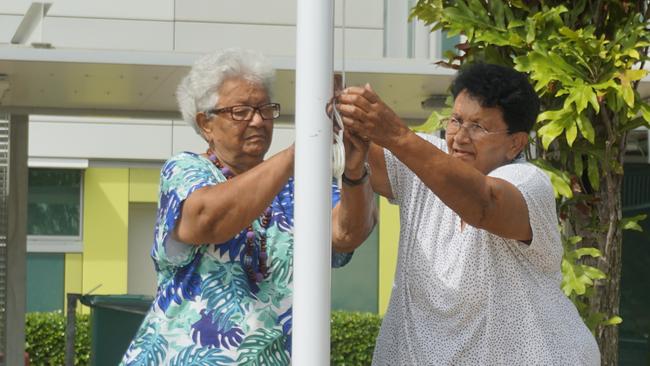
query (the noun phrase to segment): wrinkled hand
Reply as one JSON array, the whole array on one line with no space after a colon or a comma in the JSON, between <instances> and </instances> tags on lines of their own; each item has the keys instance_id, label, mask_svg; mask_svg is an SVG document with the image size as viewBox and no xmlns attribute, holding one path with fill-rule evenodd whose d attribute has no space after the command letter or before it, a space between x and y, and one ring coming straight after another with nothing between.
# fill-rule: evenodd
<instances>
[{"instance_id":1,"label":"wrinkled hand","mask_svg":"<svg viewBox=\"0 0 650 366\"><path fill-rule=\"evenodd\" d=\"M377 144L383 147L389 148L393 145L397 144L400 139L411 131L408 128L404 123L395 113L391 108L387 106L368 84L363 87L351 87L344 89L342 93L338 97L339 105L337 106L342 118L345 128L364 139L368 139Z\"/></svg>"},{"instance_id":2,"label":"wrinkled hand","mask_svg":"<svg viewBox=\"0 0 650 366\"><path fill-rule=\"evenodd\" d=\"M345 147L345 176L354 180L361 178L364 173L364 164L367 160L369 145L369 141L363 139L355 133L344 128L343 135L343 140Z\"/></svg>"}]
</instances>

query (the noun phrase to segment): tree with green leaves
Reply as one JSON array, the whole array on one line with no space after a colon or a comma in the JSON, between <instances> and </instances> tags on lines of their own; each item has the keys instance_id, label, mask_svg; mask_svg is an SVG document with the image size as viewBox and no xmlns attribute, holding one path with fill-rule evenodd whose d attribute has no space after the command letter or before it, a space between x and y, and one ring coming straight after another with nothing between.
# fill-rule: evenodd
<instances>
[{"instance_id":1,"label":"tree with green leaves","mask_svg":"<svg viewBox=\"0 0 650 366\"><path fill-rule=\"evenodd\" d=\"M633 129L650 125L650 106L638 93L639 81L648 74L644 67L650 44L649 1L601 0L419 0L410 14L433 26L432 30L442 29L451 36L463 35L464 42L458 45L461 54L450 52L440 64L457 69L465 62L481 61L511 66L528 74L542 101L543 113L539 115L528 158L549 174L556 193L558 214L564 245L562 290L576 305L586 323L596 335L601 351L603 365L617 365L618 335L621 263L622 231L626 229L640 230L638 223L644 216L622 218L621 190L624 171L623 164L627 134ZM434 111L427 126L435 125L441 115Z\"/></svg>"}]
</instances>

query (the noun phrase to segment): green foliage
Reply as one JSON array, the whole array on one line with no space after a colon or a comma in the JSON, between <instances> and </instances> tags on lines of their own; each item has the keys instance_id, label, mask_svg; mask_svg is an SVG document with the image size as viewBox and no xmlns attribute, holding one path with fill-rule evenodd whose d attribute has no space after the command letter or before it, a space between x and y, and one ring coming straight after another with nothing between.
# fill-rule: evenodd
<instances>
[{"instance_id":1,"label":"green foliage","mask_svg":"<svg viewBox=\"0 0 650 366\"><path fill-rule=\"evenodd\" d=\"M376 338L378 334L381 323L381 319L378 315L370 313L361 313L338 311L332 312L331 338L331 364L339 366L357 366L370 365L371 363Z\"/></svg>"},{"instance_id":2,"label":"green foliage","mask_svg":"<svg viewBox=\"0 0 650 366\"><path fill-rule=\"evenodd\" d=\"M638 82L648 74L643 68L650 44L650 30L647 26L648 1L531 0L419 0L410 13L436 29L443 29L450 35L464 35L468 41L457 47L465 52L438 63L457 69L463 62L480 60L510 66L528 74L542 102L543 109L534 128L536 135L533 146L538 158L534 163L549 174L556 195L564 245L562 289L574 302L592 331L598 325L620 324L621 318L589 310L587 305L589 297L594 295L594 281L604 279L608 273L586 263L595 263L588 258L606 257L598 263L608 263L608 254L596 248L615 248L620 246L620 229L640 230L638 222L646 217L639 216L609 223L609 217L617 218L620 211L620 186L626 135L629 130L641 126L650 126L650 105L642 100L637 90ZM603 212L613 212L605 217L598 216ZM621 255L615 249L612 255Z\"/></svg>"},{"instance_id":3,"label":"green foliage","mask_svg":"<svg viewBox=\"0 0 650 366\"><path fill-rule=\"evenodd\" d=\"M342 366L370 365L378 332L382 320L377 314L335 311L332 313L331 334L331 364ZM26 350L30 356L30 364L34 366L47 365L63 365L65 357L65 318L61 312L41 313L27 313L26 320ZM75 366L89 365L90 355L89 316L78 314L77 319L75 345L76 349L75 358ZM188 351L176 356L175 361L185 364L181 360L189 360L205 362L226 359L217 352L207 352L192 353ZM272 357L281 357L268 352L262 352L259 357L268 357L272 362ZM257 337L254 341L266 344L267 339L263 335ZM276 344L272 342L267 345L272 347Z\"/></svg>"},{"instance_id":4,"label":"green foliage","mask_svg":"<svg viewBox=\"0 0 650 366\"><path fill-rule=\"evenodd\" d=\"M66 317L60 312L34 312L26 314L26 351L29 355L31 366L49 365L63 365L65 360L65 337ZM76 325L75 350L75 366L89 365L90 355L89 315L77 314Z\"/></svg>"}]
</instances>

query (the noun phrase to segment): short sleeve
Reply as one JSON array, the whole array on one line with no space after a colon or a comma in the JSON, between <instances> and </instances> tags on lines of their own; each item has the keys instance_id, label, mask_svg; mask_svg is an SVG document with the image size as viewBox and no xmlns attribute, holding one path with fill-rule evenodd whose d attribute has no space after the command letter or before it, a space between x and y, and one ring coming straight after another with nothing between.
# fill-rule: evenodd
<instances>
[{"instance_id":1,"label":"short sleeve","mask_svg":"<svg viewBox=\"0 0 650 366\"><path fill-rule=\"evenodd\" d=\"M384 148L384 155L387 173L393 196L393 198L388 201L393 204L401 204L404 196L410 189L414 180L419 179L416 175L388 150ZM424 139L442 151L447 152L446 144L444 140L434 135L429 134L417 133L418 136Z\"/></svg>"},{"instance_id":2,"label":"short sleeve","mask_svg":"<svg viewBox=\"0 0 650 366\"><path fill-rule=\"evenodd\" d=\"M549 177L542 171L530 163L520 162L506 165L498 168L489 174L489 176L502 179L514 185L521 193L525 200L527 206L533 237L532 241L529 245L521 244L520 248L529 260L545 272L557 272L560 268L563 249L562 249L553 190Z\"/></svg>"},{"instance_id":3,"label":"short sleeve","mask_svg":"<svg viewBox=\"0 0 650 366\"><path fill-rule=\"evenodd\" d=\"M157 219L154 231L154 242L152 250L152 256L159 269L182 266L190 262L199 246L184 244L173 239L171 235L181 214L182 204L194 191L203 187L215 185L226 180L225 177L207 160L195 154L186 152L174 156L165 163L161 171Z\"/></svg>"}]
</instances>

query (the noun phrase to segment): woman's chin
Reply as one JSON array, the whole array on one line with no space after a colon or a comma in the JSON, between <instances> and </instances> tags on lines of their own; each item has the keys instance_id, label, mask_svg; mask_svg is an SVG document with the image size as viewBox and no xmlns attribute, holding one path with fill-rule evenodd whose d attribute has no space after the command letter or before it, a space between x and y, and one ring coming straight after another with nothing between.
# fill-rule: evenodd
<instances>
[{"instance_id":1,"label":"woman's chin","mask_svg":"<svg viewBox=\"0 0 650 366\"><path fill-rule=\"evenodd\" d=\"M252 156L263 158L267 152L269 148L269 146L265 144L251 144L247 146L246 146L244 150L245 151L247 155Z\"/></svg>"}]
</instances>

